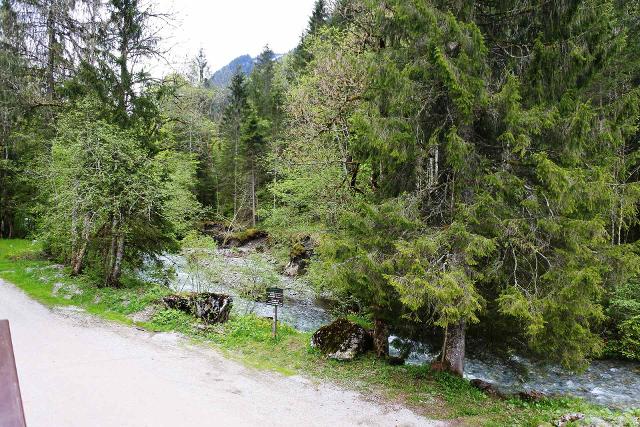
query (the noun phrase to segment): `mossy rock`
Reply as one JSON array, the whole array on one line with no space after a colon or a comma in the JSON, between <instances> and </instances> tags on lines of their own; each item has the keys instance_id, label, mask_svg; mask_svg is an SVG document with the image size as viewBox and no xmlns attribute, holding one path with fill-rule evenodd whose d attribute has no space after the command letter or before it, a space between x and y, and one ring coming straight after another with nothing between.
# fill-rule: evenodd
<instances>
[{"instance_id":1,"label":"mossy rock","mask_svg":"<svg viewBox=\"0 0 640 427\"><path fill-rule=\"evenodd\" d=\"M306 250L305 246L302 243L298 242L293 245L293 246L290 252L290 259L294 259L301 256L305 254Z\"/></svg>"},{"instance_id":2,"label":"mossy rock","mask_svg":"<svg viewBox=\"0 0 640 427\"><path fill-rule=\"evenodd\" d=\"M262 230L254 228L249 228L244 230L231 233L226 237L226 242L228 246L242 246L248 243L259 239L268 238L268 233Z\"/></svg>"},{"instance_id":3,"label":"mossy rock","mask_svg":"<svg viewBox=\"0 0 640 427\"><path fill-rule=\"evenodd\" d=\"M315 243L311 237L307 235L298 239L293 245L289 255L290 259L289 263L284 267L284 274L290 276L295 276L305 273L309 263L309 261L313 254Z\"/></svg>"},{"instance_id":4,"label":"mossy rock","mask_svg":"<svg viewBox=\"0 0 640 427\"><path fill-rule=\"evenodd\" d=\"M314 333L312 337L312 346L316 347L330 358L338 360L352 360L358 356L372 349L373 345L373 340L371 334L366 329L359 325L346 319L341 318L328 325L323 326Z\"/></svg>"}]
</instances>

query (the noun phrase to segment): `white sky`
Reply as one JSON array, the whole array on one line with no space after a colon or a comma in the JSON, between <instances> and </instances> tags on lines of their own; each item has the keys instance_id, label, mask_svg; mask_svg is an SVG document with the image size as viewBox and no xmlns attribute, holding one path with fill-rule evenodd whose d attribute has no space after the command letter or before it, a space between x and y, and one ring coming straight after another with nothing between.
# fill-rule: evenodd
<instances>
[{"instance_id":1,"label":"white sky","mask_svg":"<svg viewBox=\"0 0 640 427\"><path fill-rule=\"evenodd\" d=\"M173 13L174 21L170 26L165 25L162 35L164 40L162 48L172 48L166 58L171 64L153 65L150 71L158 77L172 70L184 71L187 59L195 56L201 47L205 52L211 72L215 71L240 55L247 54L255 57L267 43L275 53L286 53L297 45L300 37L306 27L313 8L314 0L151 0L156 11Z\"/></svg>"}]
</instances>

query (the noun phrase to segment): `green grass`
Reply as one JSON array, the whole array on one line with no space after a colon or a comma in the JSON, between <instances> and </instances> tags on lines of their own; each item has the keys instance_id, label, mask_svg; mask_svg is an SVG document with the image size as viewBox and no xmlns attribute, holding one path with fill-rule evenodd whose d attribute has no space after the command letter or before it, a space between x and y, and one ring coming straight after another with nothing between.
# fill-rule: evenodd
<instances>
[{"instance_id":1,"label":"green grass","mask_svg":"<svg viewBox=\"0 0 640 427\"><path fill-rule=\"evenodd\" d=\"M321 381L330 381L372 397L403 403L427 417L454 420L459 425L511 426L516 425L535 426L548 425L562 415L571 412L579 412L609 421L616 425L636 425L640 410L624 412L614 411L573 398L554 398L535 403L529 403L514 399L504 401L488 397L471 386L465 380L442 373L431 373L428 367L414 366L391 366L370 355L348 363L325 359L309 345L311 336L280 324L278 338L271 339L271 321L253 316L231 316L229 323L204 328L193 318L178 311L160 308L148 322L136 322L138 326L155 331L178 331L201 343L213 346L228 356L254 368L279 372L284 375L301 375ZM73 305L104 318L128 324L134 323L129 315L157 302L169 290L130 279L124 281L124 286L118 289L98 288L89 277L70 277L67 270L55 267L52 263L42 259L38 244L22 240L0 240L0 277L15 284L33 298L49 306ZM368 319L352 319L366 325ZM54 284L59 288L57 294L53 294Z\"/></svg>"},{"instance_id":2,"label":"green grass","mask_svg":"<svg viewBox=\"0 0 640 427\"><path fill-rule=\"evenodd\" d=\"M0 240L0 277L16 285L32 298L48 306L76 306L107 319L129 324L133 323L128 316L145 308L167 294L168 290L156 285L151 285L129 278L124 279L122 287L116 289L96 286L96 279L89 276L70 277L68 270L43 259L39 244L22 240Z\"/></svg>"}]
</instances>

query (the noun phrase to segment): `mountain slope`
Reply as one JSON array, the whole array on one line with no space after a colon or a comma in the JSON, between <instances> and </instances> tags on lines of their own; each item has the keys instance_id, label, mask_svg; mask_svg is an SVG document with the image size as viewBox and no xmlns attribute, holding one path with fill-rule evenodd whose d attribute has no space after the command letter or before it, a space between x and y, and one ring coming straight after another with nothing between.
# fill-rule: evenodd
<instances>
[{"instance_id":1,"label":"mountain slope","mask_svg":"<svg viewBox=\"0 0 640 427\"><path fill-rule=\"evenodd\" d=\"M212 77L208 80L212 87L226 88L230 82L237 69L240 68L245 75L250 75L255 65L257 57L256 59L247 54L245 54L234 59L228 64L213 73ZM274 60L279 61L285 54L274 54Z\"/></svg>"},{"instance_id":2,"label":"mountain slope","mask_svg":"<svg viewBox=\"0 0 640 427\"><path fill-rule=\"evenodd\" d=\"M210 84L213 86L222 88L227 87L237 69L240 68L245 75L249 75L254 68L255 60L250 55L246 54L236 58L226 65L215 72L210 79Z\"/></svg>"}]
</instances>

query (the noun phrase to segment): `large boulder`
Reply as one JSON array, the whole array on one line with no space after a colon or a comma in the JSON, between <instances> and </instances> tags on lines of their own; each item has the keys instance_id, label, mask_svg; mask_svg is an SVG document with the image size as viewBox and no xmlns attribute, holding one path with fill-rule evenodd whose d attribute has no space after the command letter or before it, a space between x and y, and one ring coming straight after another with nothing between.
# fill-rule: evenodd
<instances>
[{"instance_id":1,"label":"large boulder","mask_svg":"<svg viewBox=\"0 0 640 427\"><path fill-rule=\"evenodd\" d=\"M201 293L190 293L169 295L163 298L164 304L169 308L179 310L189 314L193 315L207 323L224 323L228 320L230 311L234 300L228 295L204 292Z\"/></svg>"},{"instance_id":2,"label":"large boulder","mask_svg":"<svg viewBox=\"0 0 640 427\"><path fill-rule=\"evenodd\" d=\"M371 350L373 345L373 340L371 335L366 329L359 325L346 319L341 318L328 325L323 326L314 333L312 337L312 346L317 348L330 358L338 360L352 360L359 355Z\"/></svg>"}]
</instances>

